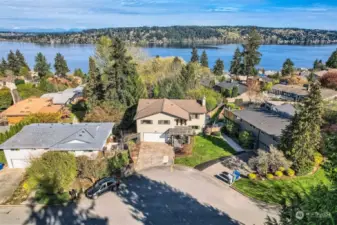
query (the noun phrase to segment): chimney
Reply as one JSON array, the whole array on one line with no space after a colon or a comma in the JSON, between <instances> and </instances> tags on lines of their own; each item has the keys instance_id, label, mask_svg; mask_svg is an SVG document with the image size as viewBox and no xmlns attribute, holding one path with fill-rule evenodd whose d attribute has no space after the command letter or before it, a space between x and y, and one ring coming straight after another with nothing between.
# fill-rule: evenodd
<instances>
[{"instance_id":1,"label":"chimney","mask_svg":"<svg viewBox=\"0 0 337 225\"><path fill-rule=\"evenodd\" d=\"M202 106L205 106L206 108L206 97L204 96L202 100Z\"/></svg>"}]
</instances>

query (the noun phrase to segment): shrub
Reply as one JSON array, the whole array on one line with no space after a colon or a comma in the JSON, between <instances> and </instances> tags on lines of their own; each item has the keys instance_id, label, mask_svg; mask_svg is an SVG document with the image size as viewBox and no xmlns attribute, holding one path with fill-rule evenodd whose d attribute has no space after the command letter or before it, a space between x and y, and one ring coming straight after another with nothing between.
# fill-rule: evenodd
<instances>
[{"instance_id":1,"label":"shrub","mask_svg":"<svg viewBox=\"0 0 337 225\"><path fill-rule=\"evenodd\" d=\"M317 151L314 155L314 161L316 166L318 166L322 163L324 158L323 158L322 154L321 154L318 152Z\"/></svg>"},{"instance_id":2,"label":"shrub","mask_svg":"<svg viewBox=\"0 0 337 225\"><path fill-rule=\"evenodd\" d=\"M249 179L252 180L256 180L257 176L256 174L252 173L251 172L248 176Z\"/></svg>"},{"instance_id":3,"label":"shrub","mask_svg":"<svg viewBox=\"0 0 337 225\"><path fill-rule=\"evenodd\" d=\"M114 172L118 171L124 167L129 164L129 155L127 151L125 151L123 152L118 154L108 160L108 166L110 173L114 173Z\"/></svg>"},{"instance_id":4,"label":"shrub","mask_svg":"<svg viewBox=\"0 0 337 225\"><path fill-rule=\"evenodd\" d=\"M90 159L86 156L80 156L76 158L77 170L77 176L80 178L85 178L90 179L93 183L97 180L104 177L105 176L109 175L107 170L108 166L107 165L107 161L104 159L98 160L100 159L92 160Z\"/></svg>"},{"instance_id":5,"label":"shrub","mask_svg":"<svg viewBox=\"0 0 337 225\"><path fill-rule=\"evenodd\" d=\"M279 166L278 171L284 172L285 170L285 168L284 167L280 167Z\"/></svg>"},{"instance_id":6,"label":"shrub","mask_svg":"<svg viewBox=\"0 0 337 225\"><path fill-rule=\"evenodd\" d=\"M283 176L283 172L281 171L276 171L275 174L277 177L282 177Z\"/></svg>"},{"instance_id":7,"label":"shrub","mask_svg":"<svg viewBox=\"0 0 337 225\"><path fill-rule=\"evenodd\" d=\"M266 178L270 180L274 178L273 174L269 173L266 175Z\"/></svg>"},{"instance_id":8,"label":"shrub","mask_svg":"<svg viewBox=\"0 0 337 225\"><path fill-rule=\"evenodd\" d=\"M237 135L238 129L238 125L232 121L228 120L227 120L224 127L223 128L223 132L228 135L232 137L235 137Z\"/></svg>"},{"instance_id":9,"label":"shrub","mask_svg":"<svg viewBox=\"0 0 337 225\"><path fill-rule=\"evenodd\" d=\"M62 193L66 189L67 189L76 176L76 160L74 155L66 152L61 152L51 151L46 153L45 153L39 158L33 159L30 166L27 170L28 179L28 183L34 188L39 184L40 189L46 193L52 193L50 194L58 193Z\"/></svg>"},{"instance_id":10,"label":"shrub","mask_svg":"<svg viewBox=\"0 0 337 225\"><path fill-rule=\"evenodd\" d=\"M244 147L245 148L250 148L252 144L253 138L251 133L247 131L243 131L239 133L239 141L240 145Z\"/></svg>"},{"instance_id":11,"label":"shrub","mask_svg":"<svg viewBox=\"0 0 337 225\"><path fill-rule=\"evenodd\" d=\"M15 82L14 80L15 85L25 84L25 81L21 79L15 79Z\"/></svg>"},{"instance_id":12,"label":"shrub","mask_svg":"<svg viewBox=\"0 0 337 225\"><path fill-rule=\"evenodd\" d=\"M5 164L7 163L5 155L3 150L0 150L0 163Z\"/></svg>"},{"instance_id":13,"label":"shrub","mask_svg":"<svg viewBox=\"0 0 337 225\"><path fill-rule=\"evenodd\" d=\"M0 89L0 109L7 109L10 105L11 107L12 102L12 98L10 90L7 88L4 88Z\"/></svg>"},{"instance_id":14,"label":"shrub","mask_svg":"<svg viewBox=\"0 0 337 225\"><path fill-rule=\"evenodd\" d=\"M314 167L313 163L307 163L307 164L300 167L298 167L300 168L296 170L296 172L298 176L302 176L307 175L313 171L313 165Z\"/></svg>"},{"instance_id":15,"label":"shrub","mask_svg":"<svg viewBox=\"0 0 337 225\"><path fill-rule=\"evenodd\" d=\"M267 152L263 150L258 150L258 156L250 159L248 163L251 168L257 170L259 174L264 175L268 173L269 171L273 173L275 173L280 167L289 168L291 164L285 157L283 153L275 148L275 147L271 146L269 152Z\"/></svg>"},{"instance_id":16,"label":"shrub","mask_svg":"<svg viewBox=\"0 0 337 225\"><path fill-rule=\"evenodd\" d=\"M295 175L295 171L289 168L289 169L286 170L287 175L291 177Z\"/></svg>"}]
</instances>

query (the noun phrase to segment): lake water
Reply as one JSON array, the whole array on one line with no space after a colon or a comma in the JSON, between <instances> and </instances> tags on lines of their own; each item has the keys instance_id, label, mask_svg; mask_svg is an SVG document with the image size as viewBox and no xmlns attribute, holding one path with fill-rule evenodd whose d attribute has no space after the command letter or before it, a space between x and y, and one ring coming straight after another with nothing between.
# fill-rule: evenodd
<instances>
[{"instance_id":1,"label":"lake water","mask_svg":"<svg viewBox=\"0 0 337 225\"><path fill-rule=\"evenodd\" d=\"M59 52L64 55L69 67L72 71L76 68L80 68L87 73L88 69L88 57L94 54L94 46L77 44L71 45L42 45L30 43L12 42L0 42L0 57L7 57L8 51L19 49L24 55L29 65L33 68L35 55L39 52L42 52L47 58L49 62L53 64L55 55ZM279 70L286 59L290 57L297 67L302 67L311 68L315 59L321 59L325 62L333 51L337 49L337 45L302 46L296 45L264 45L260 47L260 51L263 55L259 67L263 67L267 70ZM213 66L216 60L220 57L225 63L225 69L228 70L235 48L240 45L232 44L227 45L219 45L215 46L199 47L199 55L204 48L208 54L210 66ZM191 56L191 48L171 47L146 47L145 50L149 56L154 57L158 55L162 57L171 56L177 56L182 57L185 61L189 61Z\"/></svg>"}]
</instances>

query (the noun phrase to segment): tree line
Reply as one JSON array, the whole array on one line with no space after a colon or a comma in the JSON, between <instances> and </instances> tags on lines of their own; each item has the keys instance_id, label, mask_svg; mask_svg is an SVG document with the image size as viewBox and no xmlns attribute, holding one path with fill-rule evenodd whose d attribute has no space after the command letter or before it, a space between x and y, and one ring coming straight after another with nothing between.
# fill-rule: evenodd
<instances>
[{"instance_id":1,"label":"tree line","mask_svg":"<svg viewBox=\"0 0 337 225\"><path fill-rule=\"evenodd\" d=\"M22 41L38 43L61 43L65 44L72 43L81 43L79 44L95 43L103 36L107 36L111 38L117 37L127 42L137 43L143 45L152 44L195 43L217 43L221 44L230 43L241 43L245 42L252 27L250 26L172 26L168 27L146 27L116 28L91 29L80 32L68 33L44 33L40 34L32 33L12 33L4 32L0 33L0 39L14 41ZM287 28L272 28L256 27L257 31L261 34L261 44L301 44L305 45L318 44L332 44L337 43L337 31L307 29Z\"/></svg>"},{"instance_id":2,"label":"tree line","mask_svg":"<svg viewBox=\"0 0 337 225\"><path fill-rule=\"evenodd\" d=\"M0 63L0 76L12 76L10 75L29 77L30 75L30 68L27 63L23 54L18 50L15 51L15 53L11 50L8 54L6 60L3 56ZM42 78L46 77L47 75L51 75L51 64L47 60L45 56L40 52L35 56L35 64L33 70L38 73L39 77ZM54 59L54 63L55 75L61 76L65 77L68 72L70 71L68 67L67 62L64 57L61 53L57 53ZM79 74L82 73L79 69L75 69L75 73Z\"/></svg>"}]
</instances>

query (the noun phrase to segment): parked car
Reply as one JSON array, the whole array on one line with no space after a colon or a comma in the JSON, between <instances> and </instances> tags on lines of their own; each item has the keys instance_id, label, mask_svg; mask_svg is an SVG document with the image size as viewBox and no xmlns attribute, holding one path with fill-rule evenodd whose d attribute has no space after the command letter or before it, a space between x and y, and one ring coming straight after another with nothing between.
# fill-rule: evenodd
<instances>
[{"instance_id":1,"label":"parked car","mask_svg":"<svg viewBox=\"0 0 337 225\"><path fill-rule=\"evenodd\" d=\"M119 188L120 182L119 180L114 177L106 177L108 178L104 178L96 182L93 186L88 189L87 189L86 193L85 193L88 198L95 199L99 196L107 192L111 191L115 191Z\"/></svg>"}]
</instances>

